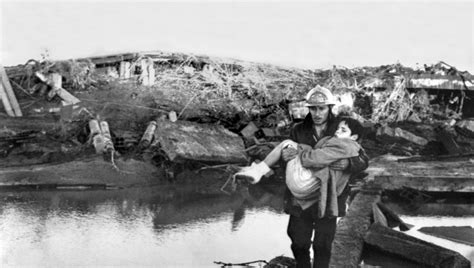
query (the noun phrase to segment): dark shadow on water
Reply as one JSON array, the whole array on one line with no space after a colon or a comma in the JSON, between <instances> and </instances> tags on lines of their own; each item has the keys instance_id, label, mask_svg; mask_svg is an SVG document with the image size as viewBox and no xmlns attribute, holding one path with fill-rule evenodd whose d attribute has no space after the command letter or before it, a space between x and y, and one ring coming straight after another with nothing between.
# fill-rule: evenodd
<instances>
[{"instance_id":1,"label":"dark shadow on water","mask_svg":"<svg viewBox=\"0 0 474 268\"><path fill-rule=\"evenodd\" d=\"M284 187L280 185L261 186L241 187L232 195L213 193L208 194L197 191L193 187L189 188L172 185L165 187L161 186L157 187L137 188L113 190L64 191L20 191L0 192L0 216L7 207L13 207L29 216L32 216L43 222L52 214L65 217L69 215L93 217L105 210L113 211L113 215L121 221L132 221L146 214L151 215L154 229L158 232L169 225L175 225L212 220L223 214L233 214L232 221L232 229L236 230L245 217L245 211L250 208L260 208L278 212L282 211L283 194Z\"/></svg>"}]
</instances>

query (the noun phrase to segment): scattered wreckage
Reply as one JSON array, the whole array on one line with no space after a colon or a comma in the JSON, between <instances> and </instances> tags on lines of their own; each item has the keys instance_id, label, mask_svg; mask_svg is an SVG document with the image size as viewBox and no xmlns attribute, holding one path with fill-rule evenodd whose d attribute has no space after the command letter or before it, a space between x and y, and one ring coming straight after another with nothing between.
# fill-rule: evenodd
<instances>
[{"instance_id":1,"label":"scattered wreckage","mask_svg":"<svg viewBox=\"0 0 474 268\"><path fill-rule=\"evenodd\" d=\"M303 70L174 53L151 52L126 54L53 62L46 59L40 62L32 60L25 64L1 69L0 95L6 115L1 115L0 144L0 184L3 188L22 187L29 189L106 189L158 183L158 177L165 177L167 181L175 181L180 172L217 169L226 174L234 173L236 165L244 165L257 158L261 159L278 142L285 138L291 125L302 120L308 112L301 99L308 89L319 84L330 88L340 101L334 112L349 114L361 120L368 131L363 144L372 160L363 185L354 188L356 195L345 218L338 225L331 262L333 266L358 266L364 246L371 246L427 266L442 267L469 267L469 261L457 253L417 239L391 229L397 227L401 230L411 228L381 201L383 191L397 191L415 203L423 199L427 192L452 192L473 193L474 166L471 159L474 154L474 93L473 76L442 62L414 70L399 64L351 69L334 67L330 70ZM396 160L376 157L388 154L397 155ZM281 261L291 264L287 258L277 258L268 267Z\"/></svg>"}]
</instances>

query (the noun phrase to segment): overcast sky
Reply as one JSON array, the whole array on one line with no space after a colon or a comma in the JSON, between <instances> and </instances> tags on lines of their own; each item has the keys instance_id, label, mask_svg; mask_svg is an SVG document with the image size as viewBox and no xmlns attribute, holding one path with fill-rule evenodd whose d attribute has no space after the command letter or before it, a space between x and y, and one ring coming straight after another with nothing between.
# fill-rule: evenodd
<instances>
[{"instance_id":1,"label":"overcast sky","mask_svg":"<svg viewBox=\"0 0 474 268\"><path fill-rule=\"evenodd\" d=\"M326 68L334 65L350 67L363 66L376 66L398 62L413 67L416 63L432 64L442 60L460 69L474 73L474 2L444 1L433 3L426 1L411 2L405 1L330 1L281 2L271 1L261 2L225 1L213 2L196 0L187 2L138 1L23 1L1 0L1 63L7 66L25 63L30 58L41 59L41 54L47 49L52 59L65 59L118 53L157 50L202 54L305 68Z\"/></svg>"}]
</instances>

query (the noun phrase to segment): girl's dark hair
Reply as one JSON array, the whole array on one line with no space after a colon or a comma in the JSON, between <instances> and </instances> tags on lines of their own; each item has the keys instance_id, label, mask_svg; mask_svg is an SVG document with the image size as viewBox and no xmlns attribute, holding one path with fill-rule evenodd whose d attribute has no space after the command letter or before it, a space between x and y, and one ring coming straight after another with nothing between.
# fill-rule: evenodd
<instances>
[{"instance_id":1,"label":"girl's dark hair","mask_svg":"<svg viewBox=\"0 0 474 268\"><path fill-rule=\"evenodd\" d=\"M334 113L333 114L332 107L333 109L334 105L328 105L329 107L329 111L327 119L327 127L326 135L333 136L335 132L337 129L338 123L338 119Z\"/></svg>"},{"instance_id":2,"label":"girl's dark hair","mask_svg":"<svg viewBox=\"0 0 474 268\"><path fill-rule=\"evenodd\" d=\"M358 135L358 141L360 141L363 137L365 134L365 130L361 123L361 122L354 118L347 116L341 116L337 118L337 124L338 126L340 122L345 122L351 131L351 135Z\"/></svg>"}]
</instances>

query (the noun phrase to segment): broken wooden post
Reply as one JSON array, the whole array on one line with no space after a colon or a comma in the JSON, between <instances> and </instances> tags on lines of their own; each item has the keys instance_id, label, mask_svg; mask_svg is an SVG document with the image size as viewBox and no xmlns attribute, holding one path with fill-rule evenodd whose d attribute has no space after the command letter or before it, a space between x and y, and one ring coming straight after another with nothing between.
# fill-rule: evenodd
<instances>
[{"instance_id":1,"label":"broken wooden post","mask_svg":"<svg viewBox=\"0 0 474 268\"><path fill-rule=\"evenodd\" d=\"M142 59L140 62L141 69L140 80L142 85L149 86L153 85L155 81L155 74L154 63L152 59L148 58L146 59Z\"/></svg>"},{"instance_id":2,"label":"broken wooden post","mask_svg":"<svg viewBox=\"0 0 474 268\"><path fill-rule=\"evenodd\" d=\"M42 81L52 87L52 92L48 93L48 98L53 98L56 94L63 100L62 105L64 106L74 104L76 104L80 102L80 100L62 88L62 83L61 81L62 79L60 75L55 73L48 75L48 77L44 76L41 72L36 72L35 75Z\"/></svg>"},{"instance_id":3,"label":"broken wooden post","mask_svg":"<svg viewBox=\"0 0 474 268\"><path fill-rule=\"evenodd\" d=\"M148 66L148 85L150 86L154 85L155 81L155 76L154 61L149 58L148 60L147 58Z\"/></svg>"},{"instance_id":4,"label":"broken wooden post","mask_svg":"<svg viewBox=\"0 0 474 268\"><path fill-rule=\"evenodd\" d=\"M176 122L178 119L178 117L175 111L170 111L168 114L169 121L174 122Z\"/></svg>"},{"instance_id":5,"label":"broken wooden post","mask_svg":"<svg viewBox=\"0 0 474 268\"><path fill-rule=\"evenodd\" d=\"M104 137L105 141L104 148L104 152L111 152L115 150L113 145L108 123L105 121L101 121L100 124L101 131Z\"/></svg>"},{"instance_id":6,"label":"broken wooden post","mask_svg":"<svg viewBox=\"0 0 474 268\"><path fill-rule=\"evenodd\" d=\"M121 62L120 63L120 72L119 77L122 79L129 79L131 76L131 63L127 61L123 61Z\"/></svg>"},{"instance_id":7,"label":"broken wooden post","mask_svg":"<svg viewBox=\"0 0 474 268\"><path fill-rule=\"evenodd\" d=\"M9 102L15 116L19 117L23 116L19 105L13 90L10 83L9 79L3 66L0 63L0 73L1 81L0 81L3 86L3 90L5 94L8 101ZM2 101L4 97L2 93ZM6 108L7 110L7 106L5 106ZM5 103L5 101L2 102Z\"/></svg>"},{"instance_id":8,"label":"broken wooden post","mask_svg":"<svg viewBox=\"0 0 474 268\"><path fill-rule=\"evenodd\" d=\"M108 125L109 124L105 121L99 121L95 119L89 121L89 126L91 135L92 143L93 144L97 154L111 152L109 151L114 151L114 149Z\"/></svg>"},{"instance_id":9,"label":"broken wooden post","mask_svg":"<svg viewBox=\"0 0 474 268\"><path fill-rule=\"evenodd\" d=\"M380 250L418 263L422 266L435 267L470 267L470 261L457 252L433 244L383 226L379 224L373 224L367 233L364 238L365 243Z\"/></svg>"},{"instance_id":10,"label":"broken wooden post","mask_svg":"<svg viewBox=\"0 0 474 268\"><path fill-rule=\"evenodd\" d=\"M373 204L381 200L380 199L382 190L378 186L374 185L375 186L366 186L358 193L350 205L347 214L338 223L334 240L332 244L331 257L329 267L358 267L362 254L364 241L364 237L372 222L372 214Z\"/></svg>"},{"instance_id":11,"label":"broken wooden post","mask_svg":"<svg viewBox=\"0 0 474 268\"><path fill-rule=\"evenodd\" d=\"M141 148L145 148L149 146L153 140L154 136L155 128L156 130L157 122L155 121L151 121L147 127L140 141L140 146Z\"/></svg>"},{"instance_id":12,"label":"broken wooden post","mask_svg":"<svg viewBox=\"0 0 474 268\"><path fill-rule=\"evenodd\" d=\"M47 79L48 84L51 86L51 90L49 91L47 96L48 98L48 100L53 100L52 99L59 91L62 87L62 76L56 73L53 73L49 75Z\"/></svg>"},{"instance_id":13,"label":"broken wooden post","mask_svg":"<svg viewBox=\"0 0 474 268\"><path fill-rule=\"evenodd\" d=\"M4 107L7 114L8 115L12 117L15 117L15 114L12 108L9 100L5 90L2 84L0 82L0 97L2 101Z\"/></svg>"},{"instance_id":14,"label":"broken wooden post","mask_svg":"<svg viewBox=\"0 0 474 268\"><path fill-rule=\"evenodd\" d=\"M97 120L94 119L89 121L90 134L92 142L93 145L96 150L96 153L99 154L103 152L104 144L103 136L101 134L100 126L98 120Z\"/></svg>"}]
</instances>

